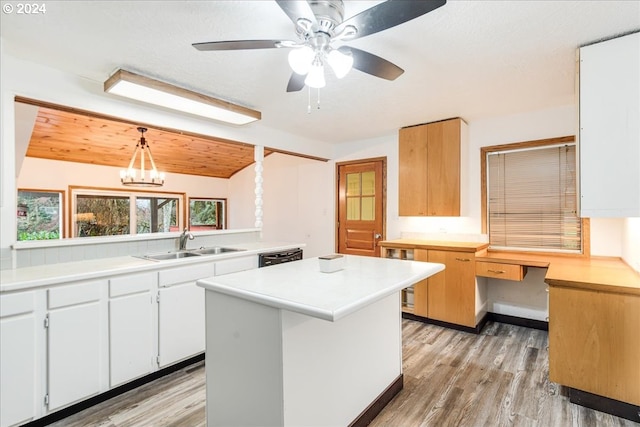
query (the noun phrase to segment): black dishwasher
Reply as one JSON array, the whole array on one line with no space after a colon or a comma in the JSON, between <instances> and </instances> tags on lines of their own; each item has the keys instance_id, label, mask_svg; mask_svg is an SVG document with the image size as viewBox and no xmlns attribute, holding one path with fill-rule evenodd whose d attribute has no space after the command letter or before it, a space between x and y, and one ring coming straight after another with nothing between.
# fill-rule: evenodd
<instances>
[{"instance_id":1,"label":"black dishwasher","mask_svg":"<svg viewBox=\"0 0 640 427\"><path fill-rule=\"evenodd\" d=\"M303 251L299 248L289 250L267 253L259 254L259 267L264 267L298 260L302 260L303 256Z\"/></svg>"}]
</instances>

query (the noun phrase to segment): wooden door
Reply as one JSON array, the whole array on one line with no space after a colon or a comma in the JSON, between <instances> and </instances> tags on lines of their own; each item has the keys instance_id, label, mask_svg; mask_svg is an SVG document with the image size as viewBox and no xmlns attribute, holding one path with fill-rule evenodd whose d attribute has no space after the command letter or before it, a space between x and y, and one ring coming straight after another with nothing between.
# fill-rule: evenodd
<instances>
[{"instance_id":1,"label":"wooden door","mask_svg":"<svg viewBox=\"0 0 640 427\"><path fill-rule=\"evenodd\" d=\"M377 242L384 238L385 230L384 214L385 210L385 184L386 158L382 158L337 164L338 173L337 230L338 241L337 248L338 253L371 256L379 256L380 252L377 246Z\"/></svg>"},{"instance_id":2,"label":"wooden door","mask_svg":"<svg viewBox=\"0 0 640 427\"><path fill-rule=\"evenodd\" d=\"M460 161L461 119L453 119L434 123L430 123L427 127L427 165L426 169L427 177L427 216L460 216Z\"/></svg>"}]
</instances>

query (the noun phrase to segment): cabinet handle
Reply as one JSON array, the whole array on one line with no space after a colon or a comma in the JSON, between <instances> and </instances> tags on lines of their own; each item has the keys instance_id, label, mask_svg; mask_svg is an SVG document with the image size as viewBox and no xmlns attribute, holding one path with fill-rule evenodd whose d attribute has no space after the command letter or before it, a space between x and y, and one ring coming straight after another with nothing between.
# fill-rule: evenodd
<instances>
[{"instance_id":1,"label":"cabinet handle","mask_svg":"<svg viewBox=\"0 0 640 427\"><path fill-rule=\"evenodd\" d=\"M456 257L455 259L458 261L465 262L469 262L472 261L468 258L460 258Z\"/></svg>"},{"instance_id":2,"label":"cabinet handle","mask_svg":"<svg viewBox=\"0 0 640 427\"><path fill-rule=\"evenodd\" d=\"M497 274L502 274L506 272L505 270L495 270L489 269L486 271Z\"/></svg>"}]
</instances>

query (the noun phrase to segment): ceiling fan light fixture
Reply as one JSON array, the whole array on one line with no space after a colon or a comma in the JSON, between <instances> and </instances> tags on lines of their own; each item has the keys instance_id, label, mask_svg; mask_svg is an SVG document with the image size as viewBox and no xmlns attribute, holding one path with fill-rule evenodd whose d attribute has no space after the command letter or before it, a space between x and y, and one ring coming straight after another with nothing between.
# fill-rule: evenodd
<instances>
[{"instance_id":1,"label":"ceiling fan light fixture","mask_svg":"<svg viewBox=\"0 0 640 427\"><path fill-rule=\"evenodd\" d=\"M333 70L337 78L341 79L348 74L352 67L354 61L351 52L345 53L338 50L334 49L329 52L327 56L327 60L329 64Z\"/></svg>"},{"instance_id":2,"label":"ceiling fan light fixture","mask_svg":"<svg viewBox=\"0 0 640 427\"><path fill-rule=\"evenodd\" d=\"M159 106L237 125L242 125L261 119L261 113L257 111L215 98L143 76L119 69L104 83L104 91L110 93Z\"/></svg>"},{"instance_id":3,"label":"ceiling fan light fixture","mask_svg":"<svg viewBox=\"0 0 640 427\"><path fill-rule=\"evenodd\" d=\"M288 57L288 61L290 66L295 73L302 75L306 75L310 69L315 56L315 54L312 48L306 45L298 48L292 49L289 53Z\"/></svg>"},{"instance_id":4,"label":"ceiling fan light fixture","mask_svg":"<svg viewBox=\"0 0 640 427\"><path fill-rule=\"evenodd\" d=\"M324 75L324 67L321 61L317 57L311 66L309 71L305 80L306 85L312 88L320 88L325 87L326 83Z\"/></svg>"}]
</instances>

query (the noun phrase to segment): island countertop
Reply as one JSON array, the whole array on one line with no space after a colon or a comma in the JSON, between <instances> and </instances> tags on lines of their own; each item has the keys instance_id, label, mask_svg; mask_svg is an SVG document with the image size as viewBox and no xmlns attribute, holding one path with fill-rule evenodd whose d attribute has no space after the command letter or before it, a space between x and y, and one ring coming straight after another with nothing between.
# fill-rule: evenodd
<instances>
[{"instance_id":1,"label":"island countertop","mask_svg":"<svg viewBox=\"0 0 640 427\"><path fill-rule=\"evenodd\" d=\"M444 264L348 255L344 255L344 269L331 273L320 272L318 257L225 275L198 280L197 284L205 289L247 300L269 306L287 310L329 321L336 321L366 306L443 270Z\"/></svg>"}]
</instances>

